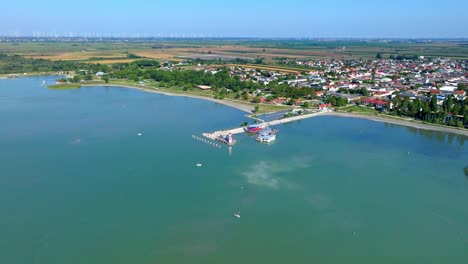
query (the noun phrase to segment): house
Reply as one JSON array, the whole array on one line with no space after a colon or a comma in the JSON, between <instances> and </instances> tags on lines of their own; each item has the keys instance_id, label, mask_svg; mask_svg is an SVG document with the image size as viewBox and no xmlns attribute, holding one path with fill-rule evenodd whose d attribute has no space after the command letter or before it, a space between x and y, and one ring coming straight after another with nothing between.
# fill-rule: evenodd
<instances>
[{"instance_id":1,"label":"house","mask_svg":"<svg viewBox=\"0 0 468 264\"><path fill-rule=\"evenodd\" d=\"M362 104L366 105L367 106L372 106L376 108L376 109L380 109L386 107L386 106L388 103L388 102L375 99L369 98L365 98L363 99L362 100Z\"/></svg>"},{"instance_id":2,"label":"house","mask_svg":"<svg viewBox=\"0 0 468 264\"><path fill-rule=\"evenodd\" d=\"M429 93L438 95L441 94L441 91L440 91L436 89L431 89L430 88Z\"/></svg>"},{"instance_id":3,"label":"house","mask_svg":"<svg viewBox=\"0 0 468 264\"><path fill-rule=\"evenodd\" d=\"M333 106L329 103L327 104L320 104L319 106L319 110L323 111L327 111Z\"/></svg>"},{"instance_id":4,"label":"house","mask_svg":"<svg viewBox=\"0 0 468 264\"><path fill-rule=\"evenodd\" d=\"M466 94L466 92L462 90L455 90L454 92L454 96L458 98L459 99L463 100Z\"/></svg>"},{"instance_id":5,"label":"house","mask_svg":"<svg viewBox=\"0 0 468 264\"><path fill-rule=\"evenodd\" d=\"M438 90L443 91L451 92L455 91L456 87L454 86L443 86Z\"/></svg>"},{"instance_id":6,"label":"house","mask_svg":"<svg viewBox=\"0 0 468 264\"><path fill-rule=\"evenodd\" d=\"M197 87L202 90L210 90L211 88L211 86L203 85L198 85Z\"/></svg>"}]
</instances>

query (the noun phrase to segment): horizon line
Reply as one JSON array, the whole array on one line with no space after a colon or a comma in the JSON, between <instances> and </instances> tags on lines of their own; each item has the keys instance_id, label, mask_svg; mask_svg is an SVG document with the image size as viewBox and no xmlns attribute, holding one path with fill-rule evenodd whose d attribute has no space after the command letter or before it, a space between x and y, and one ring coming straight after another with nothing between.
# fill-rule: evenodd
<instances>
[{"instance_id":1,"label":"horizon line","mask_svg":"<svg viewBox=\"0 0 468 264\"><path fill-rule=\"evenodd\" d=\"M81 38L90 39L221 39L242 40L246 39L255 40L429 40L427 41L436 40L468 40L468 37L438 37L434 38L426 37L304 37L263 37L221 36L148 36L108 36L99 36L94 35L92 36L84 35L68 36L64 35L48 36L20 35L22 36L4 35L0 34L0 38L13 39L55 39L59 38L66 39L83 39Z\"/></svg>"}]
</instances>

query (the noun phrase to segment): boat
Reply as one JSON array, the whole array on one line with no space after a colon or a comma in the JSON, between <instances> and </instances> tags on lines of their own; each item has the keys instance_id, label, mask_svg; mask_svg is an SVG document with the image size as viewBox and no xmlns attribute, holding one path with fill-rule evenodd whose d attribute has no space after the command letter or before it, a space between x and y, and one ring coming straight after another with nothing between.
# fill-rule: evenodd
<instances>
[{"instance_id":1,"label":"boat","mask_svg":"<svg viewBox=\"0 0 468 264\"><path fill-rule=\"evenodd\" d=\"M273 134L269 135L260 135L257 137L257 141L263 143L270 143L276 140L276 134Z\"/></svg>"},{"instance_id":2,"label":"boat","mask_svg":"<svg viewBox=\"0 0 468 264\"><path fill-rule=\"evenodd\" d=\"M256 133L264 129L264 125L262 124L254 124L247 126L246 131L250 133Z\"/></svg>"},{"instance_id":3,"label":"boat","mask_svg":"<svg viewBox=\"0 0 468 264\"><path fill-rule=\"evenodd\" d=\"M234 213L234 217L239 218L240 218L240 212L238 213Z\"/></svg>"},{"instance_id":4,"label":"boat","mask_svg":"<svg viewBox=\"0 0 468 264\"><path fill-rule=\"evenodd\" d=\"M275 135L279 132L278 131L277 129L271 129L270 127L266 127L266 128L262 130L259 133L258 131L258 136L262 136Z\"/></svg>"}]
</instances>

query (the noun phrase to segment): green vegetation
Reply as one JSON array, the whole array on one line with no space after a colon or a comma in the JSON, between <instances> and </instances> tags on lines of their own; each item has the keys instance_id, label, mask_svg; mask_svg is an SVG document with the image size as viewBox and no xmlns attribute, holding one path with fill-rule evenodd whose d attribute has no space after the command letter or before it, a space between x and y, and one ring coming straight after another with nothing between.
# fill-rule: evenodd
<instances>
[{"instance_id":1,"label":"green vegetation","mask_svg":"<svg viewBox=\"0 0 468 264\"><path fill-rule=\"evenodd\" d=\"M468 166L464 168L464 172L467 177L468 175Z\"/></svg>"},{"instance_id":2,"label":"green vegetation","mask_svg":"<svg viewBox=\"0 0 468 264\"><path fill-rule=\"evenodd\" d=\"M462 101L457 100L451 95L447 96L443 102L442 107L438 105L437 95L433 95L428 103L427 101L417 99L411 100L407 96L405 97L398 95L387 105L387 111L394 115L411 117L416 119L435 124L439 124L453 126L462 128L468 125L468 98Z\"/></svg>"},{"instance_id":3,"label":"green vegetation","mask_svg":"<svg viewBox=\"0 0 468 264\"><path fill-rule=\"evenodd\" d=\"M93 64L87 64L70 61L55 61L40 59L25 58L21 56L17 55L10 56L0 53L0 74L24 73L35 72L60 72L78 71L95 73L101 71L107 71L110 69L107 65Z\"/></svg>"},{"instance_id":4,"label":"green vegetation","mask_svg":"<svg viewBox=\"0 0 468 264\"><path fill-rule=\"evenodd\" d=\"M81 87L81 85L80 84L66 83L64 84L60 84L48 86L47 88L57 90L61 90L76 89Z\"/></svg>"},{"instance_id":5,"label":"green vegetation","mask_svg":"<svg viewBox=\"0 0 468 264\"><path fill-rule=\"evenodd\" d=\"M256 105L254 109L254 113L258 113L260 110L260 106L258 105Z\"/></svg>"},{"instance_id":6,"label":"green vegetation","mask_svg":"<svg viewBox=\"0 0 468 264\"><path fill-rule=\"evenodd\" d=\"M332 106L336 106L340 107L345 106L348 104L348 99L339 97L332 96L325 99L326 102L332 104Z\"/></svg>"},{"instance_id":7,"label":"green vegetation","mask_svg":"<svg viewBox=\"0 0 468 264\"><path fill-rule=\"evenodd\" d=\"M354 113L359 113L372 114L376 114L379 112L372 108L358 106L356 105L351 105L353 106L343 107L338 109L338 110L343 111Z\"/></svg>"}]
</instances>

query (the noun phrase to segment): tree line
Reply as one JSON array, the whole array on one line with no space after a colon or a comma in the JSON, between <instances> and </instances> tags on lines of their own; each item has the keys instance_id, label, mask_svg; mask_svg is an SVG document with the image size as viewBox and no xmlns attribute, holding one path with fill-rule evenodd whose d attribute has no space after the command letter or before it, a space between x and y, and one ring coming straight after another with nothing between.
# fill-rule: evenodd
<instances>
[{"instance_id":1,"label":"tree line","mask_svg":"<svg viewBox=\"0 0 468 264\"><path fill-rule=\"evenodd\" d=\"M411 101L407 96L403 97L398 95L392 99L387 106L387 111L394 115L414 117L413 118L433 123L461 127L468 126L468 97L463 100L457 100L453 95L448 95L443 101L442 105L438 105L437 95L433 95L429 101L425 100L421 100L417 98Z\"/></svg>"}]
</instances>

